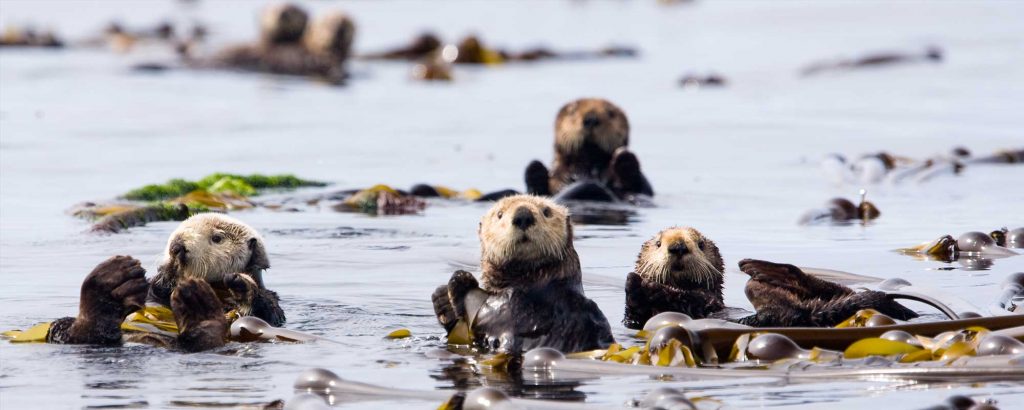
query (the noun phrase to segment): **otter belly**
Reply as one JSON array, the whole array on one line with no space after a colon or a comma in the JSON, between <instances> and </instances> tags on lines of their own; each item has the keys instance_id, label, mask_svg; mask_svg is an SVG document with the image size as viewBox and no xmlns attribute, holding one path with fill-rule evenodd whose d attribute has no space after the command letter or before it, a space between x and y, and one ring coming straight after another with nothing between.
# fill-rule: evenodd
<instances>
[{"instance_id":1,"label":"otter belly","mask_svg":"<svg viewBox=\"0 0 1024 410\"><path fill-rule=\"evenodd\" d=\"M604 348L615 342L607 320L596 304L574 289L562 287L549 287L529 291L513 290L491 295L478 313L472 329L476 347L487 351L517 353L538 347L551 347L563 352L574 352Z\"/></svg>"}]
</instances>

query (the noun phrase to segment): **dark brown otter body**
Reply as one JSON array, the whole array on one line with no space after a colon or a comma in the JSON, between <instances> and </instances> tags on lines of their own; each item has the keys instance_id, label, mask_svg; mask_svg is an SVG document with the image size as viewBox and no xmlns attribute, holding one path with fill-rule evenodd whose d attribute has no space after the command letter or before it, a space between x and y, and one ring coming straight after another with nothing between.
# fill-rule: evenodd
<instances>
[{"instance_id":1,"label":"dark brown otter body","mask_svg":"<svg viewBox=\"0 0 1024 410\"><path fill-rule=\"evenodd\" d=\"M119 345L123 339L120 325L128 314L139 309L148 301L170 306L179 329L178 337L170 341L154 336L158 343L170 343L184 351L202 351L225 344L228 327L224 312L236 308L241 315L256 316L275 326L281 326L285 320L277 295L263 286L262 270L269 266L261 239L251 227L220 214L199 214L183 222L171 236L165 257L158 274L149 282L144 278L145 271L134 258L123 256L114 257L98 265L83 282L78 316L59 319L52 323L46 341L53 343ZM150 340L143 336L140 341Z\"/></svg>"},{"instance_id":2,"label":"dark brown otter body","mask_svg":"<svg viewBox=\"0 0 1024 410\"><path fill-rule=\"evenodd\" d=\"M346 78L344 65L348 58L355 31L354 23L346 15L339 13L330 13L316 20L307 28L308 14L295 5L284 5L267 9L261 19L261 39L257 43L232 47L222 51L210 59L193 59L186 54L186 62L193 67L231 69L287 75L313 77L335 84L341 84Z\"/></svg>"},{"instance_id":3,"label":"dark brown otter body","mask_svg":"<svg viewBox=\"0 0 1024 410\"><path fill-rule=\"evenodd\" d=\"M525 177L528 193L547 196L560 195L565 199L603 199L590 195L575 195L563 191L593 192L593 188L579 189L581 185L594 184L599 185L618 199L627 199L634 194L653 196L653 190L641 171L639 162L634 154L628 151L629 129L628 119L620 108L604 99L579 99L561 107L555 122L555 158L550 171L539 161L532 161L527 168Z\"/></svg>"},{"instance_id":4,"label":"dark brown otter body","mask_svg":"<svg viewBox=\"0 0 1024 410\"><path fill-rule=\"evenodd\" d=\"M483 217L480 228L482 247L482 287L469 272L457 271L446 285L438 287L432 296L435 312L441 325L449 332L461 321L470 324L474 347L482 350L517 353L537 347L550 347L567 352L588 350L606 347L614 342L607 320L596 304L583 294L579 260L572 244L572 230L566 209L548 200L532 196L519 195L502 199ZM466 299L475 291L484 302L475 310Z\"/></svg>"},{"instance_id":5,"label":"dark brown otter body","mask_svg":"<svg viewBox=\"0 0 1024 410\"><path fill-rule=\"evenodd\" d=\"M626 308L623 322L626 327L638 329L651 317L659 313L671 311L687 314L694 318L711 317L725 308L722 293L724 264L716 245L693 228L671 228L661 232L643 245L634 271L626 277ZM875 309L896 319L908 320L918 315L896 302L884 292L872 291L855 292L847 287L808 275L795 266L758 260L744 259L739 264L740 270L751 276L744 291L756 310L755 314L736 320L742 324L760 327L785 326L805 326L828 327L836 325L862 309Z\"/></svg>"}]
</instances>

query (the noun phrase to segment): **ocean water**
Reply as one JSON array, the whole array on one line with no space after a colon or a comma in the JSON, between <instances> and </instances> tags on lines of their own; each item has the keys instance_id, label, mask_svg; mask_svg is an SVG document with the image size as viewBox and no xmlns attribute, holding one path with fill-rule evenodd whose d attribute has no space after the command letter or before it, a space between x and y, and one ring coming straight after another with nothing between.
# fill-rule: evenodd
<instances>
[{"instance_id":1,"label":"ocean water","mask_svg":"<svg viewBox=\"0 0 1024 410\"><path fill-rule=\"evenodd\" d=\"M605 97L623 108L631 120L631 145L656 191L655 208L637 208L625 225L576 225L576 247L582 260L586 292L607 315L619 340L630 340L622 325L623 283L642 242L670 225L694 226L717 242L726 260L726 303L750 310L735 262L747 257L909 280L984 306L996 296L1004 276L1024 270L1024 257L997 260L986 270L966 270L961 264L914 260L891 251L949 234L1024 226L1024 166L968 167L964 173L915 184L834 184L818 164L829 152L851 156L883 150L920 159L963 145L980 154L1024 146L1021 96L1024 92L1024 4L1013 2L700 2L665 6L653 1L456 2L315 2L303 3L314 13L340 8L357 20L356 52L367 52L406 42L426 28L453 42L472 32L494 46L520 49L542 44L557 50L593 49L616 43L639 48L639 58L458 68L450 85L411 81L409 63L353 61L348 86L332 87L300 79L240 73L175 70L157 74L133 72L133 63L174 61L169 51L152 45L124 55L102 48L76 47L64 50L0 50L0 314L0 329L22 328L76 312L80 279L110 255L129 254L153 270L174 223L156 223L116 235L97 235L65 211L79 201L111 199L132 188L173 178L197 178L213 172L286 173L332 182L327 191L385 183L404 188L422 182L485 190L522 187L522 170L532 158L550 162L554 115L562 104L583 96ZM217 351L189 355L143 346L112 348L0 343L0 408L256 406L292 396L292 383L301 369L325 367L350 380L424 391L492 385L523 395L551 393L500 374L481 372L434 353L445 345L428 297L456 269L478 265L477 224L488 204L433 201L420 216L378 217L314 209L293 213L258 210L232 213L264 233L272 266L264 280L280 294L292 328L326 336L341 343L233 344ZM923 383L895 380L824 380L813 383L782 383L775 380L657 380L642 376L605 375L563 385L586 406L620 407L658 386L680 387L732 407L921 408L955 394L994 399L1008 407L1024 398L1022 383ZM254 38L260 3L228 2L3 0L0 4L0 24L50 26L70 41L93 37L113 18L137 28L166 19L185 24L198 20L211 27L210 49ZM799 69L812 62L880 51L919 52L931 44L944 48L943 64L912 64L799 77ZM864 187L884 215L870 225L798 226L799 215L835 196L853 197ZM346 408L437 407L433 400L350 397L338 405ZM729 82L723 89L683 90L676 80L689 73L721 73ZM390 342L382 337L396 328L410 328L413 338ZM932 315L926 305L908 305Z\"/></svg>"}]
</instances>

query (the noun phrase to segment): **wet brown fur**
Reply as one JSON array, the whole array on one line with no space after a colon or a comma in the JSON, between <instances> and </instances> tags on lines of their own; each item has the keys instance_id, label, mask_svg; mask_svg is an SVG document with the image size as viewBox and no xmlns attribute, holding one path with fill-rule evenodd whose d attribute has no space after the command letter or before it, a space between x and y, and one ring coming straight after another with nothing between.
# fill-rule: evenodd
<instances>
[{"instance_id":1,"label":"wet brown fur","mask_svg":"<svg viewBox=\"0 0 1024 410\"><path fill-rule=\"evenodd\" d=\"M626 309L623 324L630 328L641 328L650 317L661 312L672 311L683 313L695 318L707 317L725 308L722 293L724 264L717 246L695 229L674 227L662 231L642 246L634 271L626 277ZM795 266L757 260L745 259L739 263L740 270L751 276L745 286L746 295L756 309L756 314L736 320L750 326L806 326L831 327L862 309L875 309L896 319L908 320L918 315L904 307L883 292L873 291L854 292L851 288L808 275ZM681 249L674 254L669 250L674 246Z\"/></svg>"},{"instance_id":2,"label":"wet brown fur","mask_svg":"<svg viewBox=\"0 0 1024 410\"><path fill-rule=\"evenodd\" d=\"M577 180L585 178L603 178L608 170L608 166L616 149L628 146L629 138L629 122L624 112L617 106L606 100L597 98L584 98L566 104L559 110L555 122L555 130L554 159L550 175L551 193L557 193L565 186Z\"/></svg>"},{"instance_id":3,"label":"wet brown fur","mask_svg":"<svg viewBox=\"0 0 1024 410\"><path fill-rule=\"evenodd\" d=\"M583 294L580 263L572 242L572 228L567 209L547 199L525 194L503 198L485 214L480 223L482 285L469 272L459 271L453 274L448 284L438 287L431 298L440 324L450 332L459 320L471 323L475 348L514 353L541 346L551 347L564 351L578 351L605 347L614 341L607 320L594 303ZM479 288L488 295L486 306L478 312L468 312L464 302L467 294Z\"/></svg>"}]
</instances>

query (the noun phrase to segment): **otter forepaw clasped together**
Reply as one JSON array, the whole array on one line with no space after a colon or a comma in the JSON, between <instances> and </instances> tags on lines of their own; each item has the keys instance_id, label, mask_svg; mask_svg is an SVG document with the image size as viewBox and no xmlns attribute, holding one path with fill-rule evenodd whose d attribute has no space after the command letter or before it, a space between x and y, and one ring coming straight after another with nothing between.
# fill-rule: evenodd
<instances>
[{"instance_id":1,"label":"otter forepaw clasped together","mask_svg":"<svg viewBox=\"0 0 1024 410\"><path fill-rule=\"evenodd\" d=\"M596 304L583 294L580 263L572 242L572 229L567 209L549 200L534 196L518 195L505 198L496 203L481 220L479 234L482 244L482 282L478 281L467 271L456 271L447 284L436 289L432 297L435 313L440 323L450 334L461 322L469 333L467 342L480 350L519 353L537 347L550 347L563 351L581 351L606 347L614 342L607 320Z\"/></svg>"}]
</instances>

